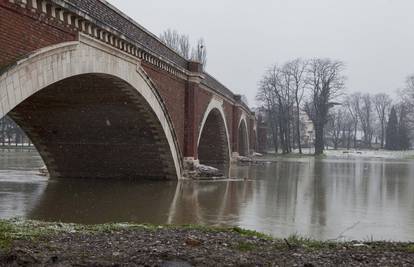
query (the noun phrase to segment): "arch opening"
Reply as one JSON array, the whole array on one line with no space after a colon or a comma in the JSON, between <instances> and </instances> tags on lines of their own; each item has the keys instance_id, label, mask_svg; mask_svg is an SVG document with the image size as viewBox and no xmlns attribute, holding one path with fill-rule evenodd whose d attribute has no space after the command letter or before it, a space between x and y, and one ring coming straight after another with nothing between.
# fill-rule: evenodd
<instances>
[{"instance_id":1,"label":"arch opening","mask_svg":"<svg viewBox=\"0 0 414 267\"><path fill-rule=\"evenodd\" d=\"M238 130L238 152L240 156L248 156L249 154L248 136L247 127L245 120L241 120Z\"/></svg>"},{"instance_id":2,"label":"arch opening","mask_svg":"<svg viewBox=\"0 0 414 267\"><path fill-rule=\"evenodd\" d=\"M30 139L17 123L10 117L6 115L2 118L0 118L0 148L29 148L34 147Z\"/></svg>"},{"instance_id":3,"label":"arch opening","mask_svg":"<svg viewBox=\"0 0 414 267\"><path fill-rule=\"evenodd\" d=\"M204 125L201 130L198 147L198 157L200 164L208 165L224 170L229 163L229 153L228 138L225 123L221 113L217 108L213 108L208 115L205 121Z\"/></svg>"},{"instance_id":4,"label":"arch opening","mask_svg":"<svg viewBox=\"0 0 414 267\"><path fill-rule=\"evenodd\" d=\"M46 87L32 95L12 109L8 114L15 122L19 124L33 142L43 159L52 177L73 178L120 178L135 179L139 178L154 179L177 179L174 161L165 133L159 120L151 107L143 96L131 85L120 78L107 74L95 74L89 73L74 76L61 80Z\"/></svg>"}]
</instances>

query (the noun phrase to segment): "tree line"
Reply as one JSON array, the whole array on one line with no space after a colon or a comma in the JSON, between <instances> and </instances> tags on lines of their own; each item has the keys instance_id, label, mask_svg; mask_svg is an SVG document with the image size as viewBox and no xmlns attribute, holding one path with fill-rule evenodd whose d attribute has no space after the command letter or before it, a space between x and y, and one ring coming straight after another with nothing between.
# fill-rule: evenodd
<instances>
[{"instance_id":1,"label":"tree line","mask_svg":"<svg viewBox=\"0 0 414 267\"><path fill-rule=\"evenodd\" d=\"M259 111L266 120L268 125L270 140L275 151L280 150L284 153L289 153L297 148L301 154L305 144L314 146L316 155L322 154L325 147L342 148L383 148L391 150L406 150L410 148L410 142L414 97L414 75L408 78L404 89L399 92L399 99L392 99L390 95L382 93L374 94L351 93L347 94L345 88L346 77L342 74L345 66L342 61L318 58L309 60L299 59L292 60L280 65L276 64L267 69L259 83L259 89L256 98L260 106Z\"/></svg>"},{"instance_id":2,"label":"tree line","mask_svg":"<svg viewBox=\"0 0 414 267\"><path fill-rule=\"evenodd\" d=\"M6 146L10 147L15 146L31 146L32 144L30 140L24 132L9 116L6 116L0 119L0 145L4 147Z\"/></svg>"}]
</instances>

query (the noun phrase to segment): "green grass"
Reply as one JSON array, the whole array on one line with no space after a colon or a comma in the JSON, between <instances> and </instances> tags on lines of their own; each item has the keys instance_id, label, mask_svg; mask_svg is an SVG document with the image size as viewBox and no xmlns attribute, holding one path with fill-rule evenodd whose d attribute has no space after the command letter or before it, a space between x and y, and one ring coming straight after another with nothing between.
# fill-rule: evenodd
<instances>
[{"instance_id":1,"label":"green grass","mask_svg":"<svg viewBox=\"0 0 414 267\"><path fill-rule=\"evenodd\" d=\"M266 239L271 239L271 237L262 233L237 227L214 227L199 225L165 225L143 224L119 223L113 223L93 225L88 225L64 223L60 223L58 222L54 223L26 220L20 220L0 220L0 238L3 240L11 236L16 237L35 237L62 232L88 232L92 233L97 232L102 233L109 233L126 229L132 230L137 229L150 230L155 231L161 229L180 229L195 230L207 232L234 232L246 237L254 237Z\"/></svg>"},{"instance_id":2,"label":"green grass","mask_svg":"<svg viewBox=\"0 0 414 267\"><path fill-rule=\"evenodd\" d=\"M267 235L266 234L251 230L243 229L238 227L234 227L230 229L233 232L237 233L242 236L247 237L255 237L267 240L273 240L273 238L271 236Z\"/></svg>"},{"instance_id":3,"label":"green grass","mask_svg":"<svg viewBox=\"0 0 414 267\"><path fill-rule=\"evenodd\" d=\"M414 253L414 244L410 244L412 245L408 245L407 250L407 252L412 253Z\"/></svg>"},{"instance_id":4,"label":"green grass","mask_svg":"<svg viewBox=\"0 0 414 267\"><path fill-rule=\"evenodd\" d=\"M254 244L246 242L240 242L235 246L235 250L236 249L239 251L243 252L247 252L252 251L257 249L257 248Z\"/></svg>"},{"instance_id":5,"label":"green grass","mask_svg":"<svg viewBox=\"0 0 414 267\"><path fill-rule=\"evenodd\" d=\"M15 220L0 220L0 250L6 250L10 248L15 240L24 240L35 241L40 238L63 233L84 233L88 234L109 233L119 232L123 230L134 230L157 231L161 229L193 230L208 233L213 233L221 232L234 233L242 237L251 238L257 238L265 240L273 241L274 249L279 250L301 248L308 250L317 250L334 249L345 246L353 248L353 243L329 241L319 241L296 234L292 235L285 239L276 239L270 236L256 231L248 230L237 227L213 227L198 225L185 225L181 226L175 225L132 224L126 223L116 223L96 225L67 224L65 223L51 223L35 221ZM257 247L246 239L246 241L239 242L232 247L243 252L257 250ZM398 250L410 253L414 253L414 243L400 243L396 242L393 247ZM376 249L387 248L390 242L361 242L367 245L366 248Z\"/></svg>"},{"instance_id":6,"label":"green grass","mask_svg":"<svg viewBox=\"0 0 414 267\"><path fill-rule=\"evenodd\" d=\"M297 234L292 234L294 235L289 236L285 241L288 247L293 248L298 247L302 247L306 249L314 250L318 250L331 248L335 248L338 244L338 243L327 241L320 241L305 237L301 236Z\"/></svg>"},{"instance_id":7,"label":"green grass","mask_svg":"<svg viewBox=\"0 0 414 267\"><path fill-rule=\"evenodd\" d=\"M53 226L46 227L42 226L42 223L38 222L31 221L11 220L0 220L0 249L8 249L12 244L13 240L34 240L37 238L54 233L58 231L57 225Z\"/></svg>"},{"instance_id":8,"label":"green grass","mask_svg":"<svg viewBox=\"0 0 414 267\"><path fill-rule=\"evenodd\" d=\"M12 240L12 236L9 234L11 234L13 230L10 224L6 223L7 222L0 221L0 249L6 249L10 247Z\"/></svg>"}]
</instances>

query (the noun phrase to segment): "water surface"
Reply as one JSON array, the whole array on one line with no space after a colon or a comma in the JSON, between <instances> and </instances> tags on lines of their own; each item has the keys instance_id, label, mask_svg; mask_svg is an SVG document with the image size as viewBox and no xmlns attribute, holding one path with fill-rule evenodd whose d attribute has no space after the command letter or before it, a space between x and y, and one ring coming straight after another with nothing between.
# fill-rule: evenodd
<instances>
[{"instance_id":1,"label":"water surface","mask_svg":"<svg viewBox=\"0 0 414 267\"><path fill-rule=\"evenodd\" d=\"M275 163L252 166L234 166L231 170L232 179L223 181L181 182L138 182L91 179L81 180L51 180L37 175L37 168L43 164L37 152L2 151L0 155L0 218L22 217L32 219L93 224L111 222L128 222L166 224L201 224L217 226L237 226L260 231L279 237L286 237L293 234L299 234L321 240L335 239L382 240L414 241L414 162L401 160L360 158L331 158L316 160L312 158L292 159L285 159Z\"/></svg>"}]
</instances>

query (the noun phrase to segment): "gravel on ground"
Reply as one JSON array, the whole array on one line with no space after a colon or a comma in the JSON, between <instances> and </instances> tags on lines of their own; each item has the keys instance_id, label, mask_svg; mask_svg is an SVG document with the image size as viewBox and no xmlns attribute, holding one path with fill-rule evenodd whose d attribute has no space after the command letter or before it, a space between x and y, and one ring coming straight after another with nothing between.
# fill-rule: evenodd
<instances>
[{"instance_id":1,"label":"gravel on ground","mask_svg":"<svg viewBox=\"0 0 414 267\"><path fill-rule=\"evenodd\" d=\"M275 239L257 232L235 228L211 228L199 226L163 226L120 224L99 225L95 226L27 221L0 221L0 266L164 266L168 267L181 266L325 266L414 266L414 243L374 242L321 242L295 236L285 239Z\"/></svg>"}]
</instances>

